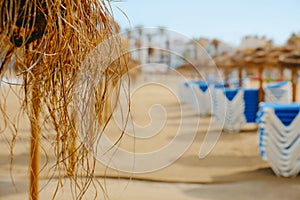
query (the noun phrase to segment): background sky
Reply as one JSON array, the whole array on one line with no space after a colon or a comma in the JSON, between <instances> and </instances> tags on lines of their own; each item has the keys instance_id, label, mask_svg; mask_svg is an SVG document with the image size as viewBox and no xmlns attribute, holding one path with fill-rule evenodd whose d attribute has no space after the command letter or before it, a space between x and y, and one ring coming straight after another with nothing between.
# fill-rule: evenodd
<instances>
[{"instance_id":1,"label":"background sky","mask_svg":"<svg viewBox=\"0 0 300 200\"><path fill-rule=\"evenodd\" d=\"M299 33L300 29L300 0L180 0L125 0L123 1L116 1L112 2L113 13L116 20L123 29L128 28L133 28L138 25L142 25L145 27L154 27L163 26L171 30L175 31L192 38L206 37L209 38L217 38L234 45L238 45L242 37L246 35L252 35L265 36L269 39L273 39L276 45L284 44L292 32ZM126 17L119 9L121 9L126 14L130 21L130 23Z\"/></svg>"}]
</instances>

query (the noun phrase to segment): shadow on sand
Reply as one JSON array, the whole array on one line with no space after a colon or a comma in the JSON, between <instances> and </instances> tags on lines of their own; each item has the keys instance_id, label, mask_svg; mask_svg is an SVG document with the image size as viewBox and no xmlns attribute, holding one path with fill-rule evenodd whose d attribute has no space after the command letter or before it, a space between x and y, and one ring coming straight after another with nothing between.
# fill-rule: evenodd
<instances>
[{"instance_id":1,"label":"shadow on sand","mask_svg":"<svg viewBox=\"0 0 300 200\"><path fill-rule=\"evenodd\" d=\"M298 200L300 197L300 176L293 178L288 178L278 177L274 174L270 168L263 168L255 170L232 174L230 175L213 177L213 182L209 184L203 184L197 185L191 189L187 189L182 191L185 195L197 198L210 199L220 199L224 200L231 199L244 199L248 200L253 199L261 199L268 200L279 199Z\"/></svg>"}]
</instances>

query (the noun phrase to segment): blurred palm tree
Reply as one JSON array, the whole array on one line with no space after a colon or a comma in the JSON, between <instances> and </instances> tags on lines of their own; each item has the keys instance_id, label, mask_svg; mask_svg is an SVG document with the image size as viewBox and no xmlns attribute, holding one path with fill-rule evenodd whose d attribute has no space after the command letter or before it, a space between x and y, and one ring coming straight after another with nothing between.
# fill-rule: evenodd
<instances>
[{"instance_id":1,"label":"blurred palm tree","mask_svg":"<svg viewBox=\"0 0 300 200\"><path fill-rule=\"evenodd\" d=\"M194 60L197 61L198 59L198 50L199 46L198 41L195 37L193 40L194 52Z\"/></svg>"},{"instance_id":2,"label":"blurred palm tree","mask_svg":"<svg viewBox=\"0 0 300 200\"><path fill-rule=\"evenodd\" d=\"M151 48L152 38L152 34L149 33L145 36L147 36L148 44L148 50L147 61L148 63L151 62L151 58L153 53L153 48Z\"/></svg>"},{"instance_id":3,"label":"blurred palm tree","mask_svg":"<svg viewBox=\"0 0 300 200\"><path fill-rule=\"evenodd\" d=\"M128 42L130 42L132 35L132 30L129 28L125 29L125 30Z\"/></svg>"},{"instance_id":4,"label":"blurred palm tree","mask_svg":"<svg viewBox=\"0 0 300 200\"><path fill-rule=\"evenodd\" d=\"M215 50L215 55L219 54L218 53L218 50L220 42L218 39L213 39L212 42L213 45Z\"/></svg>"},{"instance_id":5,"label":"blurred palm tree","mask_svg":"<svg viewBox=\"0 0 300 200\"><path fill-rule=\"evenodd\" d=\"M161 45L166 44L166 48L167 48L166 37L166 28L162 26L159 27L159 31L160 41ZM164 48L161 48L160 51L160 62L163 63L165 62L165 59Z\"/></svg>"},{"instance_id":6,"label":"blurred palm tree","mask_svg":"<svg viewBox=\"0 0 300 200\"><path fill-rule=\"evenodd\" d=\"M170 68L171 64L171 55L169 51L170 51L170 40L167 36L166 43L165 41L166 45L167 54L166 59L167 57L166 63Z\"/></svg>"},{"instance_id":7,"label":"blurred palm tree","mask_svg":"<svg viewBox=\"0 0 300 200\"><path fill-rule=\"evenodd\" d=\"M136 40L136 45L138 49L139 55L138 53L139 57L138 59L141 63L142 59L142 53L141 49L142 45L143 29L143 26L142 25L138 25L137 27L136 25L136 28L138 32L138 40Z\"/></svg>"}]
</instances>

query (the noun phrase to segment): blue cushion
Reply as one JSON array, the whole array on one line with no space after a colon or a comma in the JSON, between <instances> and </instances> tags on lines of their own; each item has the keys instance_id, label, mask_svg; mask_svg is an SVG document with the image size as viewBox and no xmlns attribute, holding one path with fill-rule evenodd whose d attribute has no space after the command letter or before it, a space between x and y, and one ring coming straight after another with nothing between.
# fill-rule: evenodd
<instances>
[{"instance_id":1,"label":"blue cushion","mask_svg":"<svg viewBox=\"0 0 300 200\"><path fill-rule=\"evenodd\" d=\"M235 89L225 88L225 91L224 91L226 98L230 101L232 101L234 97L235 97L239 90L240 89Z\"/></svg>"},{"instance_id":2,"label":"blue cushion","mask_svg":"<svg viewBox=\"0 0 300 200\"><path fill-rule=\"evenodd\" d=\"M299 109L297 110L290 110L278 109L278 111L275 107L275 113L278 118L282 121L282 123L286 126L290 125L295 118L298 114L299 113Z\"/></svg>"},{"instance_id":3,"label":"blue cushion","mask_svg":"<svg viewBox=\"0 0 300 200\"><path fill-rule=\"evenodd\" d=\"M298 103L261 103L259 106L262 111L263 111L264 108L273 108L277 117L278 117L285 126L289 126L293 121L298 114L299 114L300 108L300 104Z\"/></svg>"},{"instance_id":4,"label":"blue cushion","mask_svg":"<svg viewBox=\"0 0 300 200\"><path fill-rule=\"evenodd\" d=\"M244 95L245 109L244 113L246 118L246 121L249 123L255 123L256 121L258 109L258 98L259 90L257 89L244 89Z\"/></svg>"},{"instance_id":5,"label":"blue cushion","mask_svg":"<svg viewBox=\"0 0 300 200\"><path fill-rule=\"evenodd\" d=\"M204 92L206 92L207 88L208 90L209 84L205 82L199 82L201 81L194 83L197 84L200 89Z\"/></svg>"},{"instance_id":6,"label":"blue cushion","mask_svg":"<svg viewBox=\"0 0 300 200\"><path fill-rule=\"evenodd\" d=\"M206 92L207 88L208 90L208 85L199 85L199 88L204 92Z\"/></svg>"}]
</instances>

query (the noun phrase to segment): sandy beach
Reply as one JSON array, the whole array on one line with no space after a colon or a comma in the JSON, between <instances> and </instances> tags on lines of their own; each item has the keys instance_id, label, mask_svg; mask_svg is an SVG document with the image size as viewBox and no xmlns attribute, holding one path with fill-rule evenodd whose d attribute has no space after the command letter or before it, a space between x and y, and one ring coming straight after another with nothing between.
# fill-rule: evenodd
<instances>
[{"instance_id":1,"label":"sandy beach","mask_svg":"<svg viewBox=\"0 0 300 200\"><path fill-rule=\"evenodd\" d=\"M145 75L137 79L135 92L132 96L132 113L133 121L141 126L135 139L128 133L123 136L118 148L137 153L147 153L161 150L166 144L173 143L175 138L178 146L188 144L185 151L169 165L161 166L161 169L136 174L119 170L123 167L117 164L114 169L107 168L102 162L97 163L95 175L105 188L105 194L99 189L97 199L112 199L116 200L139 199L180 199L184 200L195 199L205 200L230 199L275 199L282 200L287 199L291 200L300 198L300 176L293 178L276 177L267 163L260 158L259 154L257 133L255 129L245 129L239 133L235 134L223 132L211 153L202 160L198 156L201 145L206 134L213 134L214 125L211 117L200 117L187 105L180 105L176 93L178 78L171 75ZM27 116L21 113L18 119L19 123L18 133L14 147L13 166L10 165L10 153L9 142L12 136L9 130L0 135L0 199L28 199L29 179L28 175L30 130ZM45 134L46 138L41 138L41 142L45 152L41 151L41 166L46 163L45 151L48 155L48 165L41 173L40 188L46 187L40 191L40 199L51 199L57 184L54 171L50 173L54 160L53 150L48 141L54 137L51 130ZM7 99L7 112L11 116L15 116L19 109L18 100L14 94L10 92ZM108 125L105 135L114 142L120 135L121 131L113 119ZM65 187L59 190L56 199L70 199L73 192L68 185L68 180L64 179ZM158 126L160 120L165 120L162 127L151 127L150 130L158 130L156 134L142 139L142 131L149 123ZM146 168L152 165L153 160L146 160L140 166ZM127 157L116 154L114 158L120 162ZM87 193L90 198L94 197L95 191L91 190ZM48 175L53 173L54 178L50 180ZM159 105L164 109L152 107L154 105ZM158 162L166 157L156 158ZM173 160L172 156L167 158ZM192 144L188 143L192 139Z\"/></svg>"}]
</instances>

